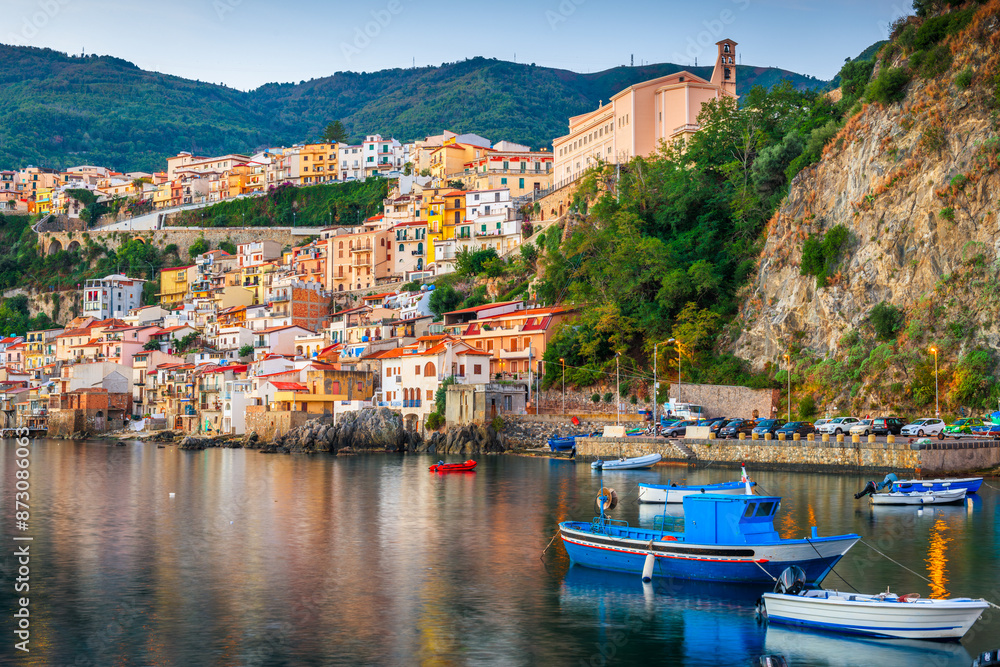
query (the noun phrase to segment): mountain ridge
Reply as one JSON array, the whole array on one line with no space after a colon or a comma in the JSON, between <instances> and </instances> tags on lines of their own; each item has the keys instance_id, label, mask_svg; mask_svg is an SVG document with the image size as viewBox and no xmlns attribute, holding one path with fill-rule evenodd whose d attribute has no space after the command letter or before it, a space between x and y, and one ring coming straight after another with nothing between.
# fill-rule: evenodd
<instances>
[{"instance_id":1,"label":"mountain ridge","mask_svg":"<svg viewBox=\"0 0 1000 667\"><path fill-rule=\"evenodd\" d=\"M326 123L340 118L354 142L375 131L407 141L450 129L528 144L535 148L550 147L552 139L565 133L568 118L596 107L598 103L634 83L683 70L708 78L712 67L685 67L669 63L615 68L585 75L567 70L477 57L433 67L382 70L369 73L342 72L300 83L269 83L247 92L224 86L146 70L114 56L73 56L49 49L0 45L0 59L9 65L0 74L0 168L18 168L31 164L64 168L81 162L101 164L123 171L163 169L163 158L183 150L207 154L246 153L266 146L287 145L317 139ZM741 65L737 67L738 90L744 92L758 84L767 87L788 79L797 90L820 89L829 82L783 70Z\"/></svg>"}]
</instances>

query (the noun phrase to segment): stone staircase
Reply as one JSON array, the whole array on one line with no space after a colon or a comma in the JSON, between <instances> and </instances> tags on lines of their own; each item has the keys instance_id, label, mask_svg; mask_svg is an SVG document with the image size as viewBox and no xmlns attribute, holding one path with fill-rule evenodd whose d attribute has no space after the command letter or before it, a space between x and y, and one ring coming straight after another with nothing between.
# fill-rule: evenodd
<instances>
[{"instance_id":1,"label":"stone staircase","mask_svg":"<svg viewBox=\"0 0 1000 667\"><path fill-rule=\"evenodd\" d=\"M668 439L668 443L679 452L681 453L682 457L689 459L696 459L697 457L694 451L678 439Z\"/></svg>"}]
</instances>

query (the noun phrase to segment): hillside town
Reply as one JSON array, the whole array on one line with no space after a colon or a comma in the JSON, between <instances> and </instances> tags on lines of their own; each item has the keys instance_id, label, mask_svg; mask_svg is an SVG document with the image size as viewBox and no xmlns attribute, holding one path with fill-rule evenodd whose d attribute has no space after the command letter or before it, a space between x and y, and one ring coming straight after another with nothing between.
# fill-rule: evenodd
<instances>
[{"instance_id":1,"label":"hillside town","mask_svg":"<svg viewBox=\"0 0 1000 667\"><path fill-rule=\"evenodd\" d=\"M449 312L431 310L435 279L456 272L456 263L478 252L503 260L539 230L526 222L527 202L570 184L598 163L624 162L697 132L700 107L710 100L735 96L735 41L722 40L711 81L684 71L628 87L592 112L569 119L569 133L555 140L551 151L449 131L408 144L373 133L360 144L313 143L243 155L201 156L183 152L166 160L166 170L156 173L116 173L103 167L81 166L62 171L32 167L0 173L0 209L71 218L81 216L80 189L92 191L95 201L126 200L129 216L262 194L275 187L340 183L379 177L389 179L390 188L381 213L353 225L329 226L299 246L284 246L261 230L259 239L195 255L193 265L159 268L155 305L142 300L146 279L116 273L81 284L82 313L62 328L26 332L0 339L0 404L5 428L24 427L53 436L164 429L190 434L276 437L314 418L379 406L399 412L408 431L486 421L496 416L533 411L547 346L562 322L574 317L574 306L503 299Z\"/></svg>"}]
</instances>

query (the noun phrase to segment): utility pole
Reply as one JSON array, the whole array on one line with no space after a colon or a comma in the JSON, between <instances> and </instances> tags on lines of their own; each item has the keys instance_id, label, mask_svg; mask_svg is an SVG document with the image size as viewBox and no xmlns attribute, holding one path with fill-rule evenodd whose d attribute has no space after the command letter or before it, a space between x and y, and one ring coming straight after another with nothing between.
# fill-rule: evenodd
<instances>
[{"instance_id":1,"label":"utility pole","mask_svg":"<svg viewBox=\"0 0 1000 667\"><path fill-rule=\"evenodd\" d=\"M619 363L620 353L616 353L616 397L617 413L616 424L620 425L621 402L620 393L620 368Z\"/></svg>"},{"instance_id":2,"label":"utility pole","mask_svg":"<svg viewBox=\"0 0 1000 667\"><path fill-rule=\"evenodd\" d=\"M563 393L562 410L564 416L566 413L566 404L565 381L565 359L560 357L560 361L562 365L562 375Z\"/></svg>"},{"instance_id":3,"label":"utility pole","mask_svg":"<svg viewBox=\"0 0 1000 667\"><path fill-rule=\"evenodd\" d=\"M788 376L787 393L787 403L788 407L787 422L791 421L791 370L790 355L786 353L784 357L786 361L786 368Z\"/></svg>"}]
</instances>

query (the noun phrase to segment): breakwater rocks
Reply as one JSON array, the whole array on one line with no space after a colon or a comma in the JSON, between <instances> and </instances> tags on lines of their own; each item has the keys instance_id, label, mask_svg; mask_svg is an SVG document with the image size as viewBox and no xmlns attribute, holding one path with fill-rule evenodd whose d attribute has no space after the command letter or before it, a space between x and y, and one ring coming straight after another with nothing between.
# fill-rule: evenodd
<instances>
[{"instance_id":1,"label":"breakwater rocks","mask_svg":"<svg viewBox=\"0 0 1000 667\"><path fill-rule=\"evenodd\" d=\"M275 438L272 443L261 443L252 436L244 439L244 447L251 448L259 447L263 451L308 452L326 452L331 453L360 451L397 452L416 451L422 442L420 434L406 431L400 414L386 408L377 408L344 413L339 416L336 424L332 424L327 417L318 418Z\"/></svg>"},{"instance_id":2,"label":"breakwater rocks","mask_svg":"<svg viewBox=\"0 0 1000 667\"><path fill-rule=\"evenodd\" d=\"M421 453L473 455L491 453L503 453L509 449L506 443L506 439L499 434L489 425L467 425L458 427L451 427L445 433L437 432L433 433L429 438L410 451Z\"/></svg>"}]
</instances>

